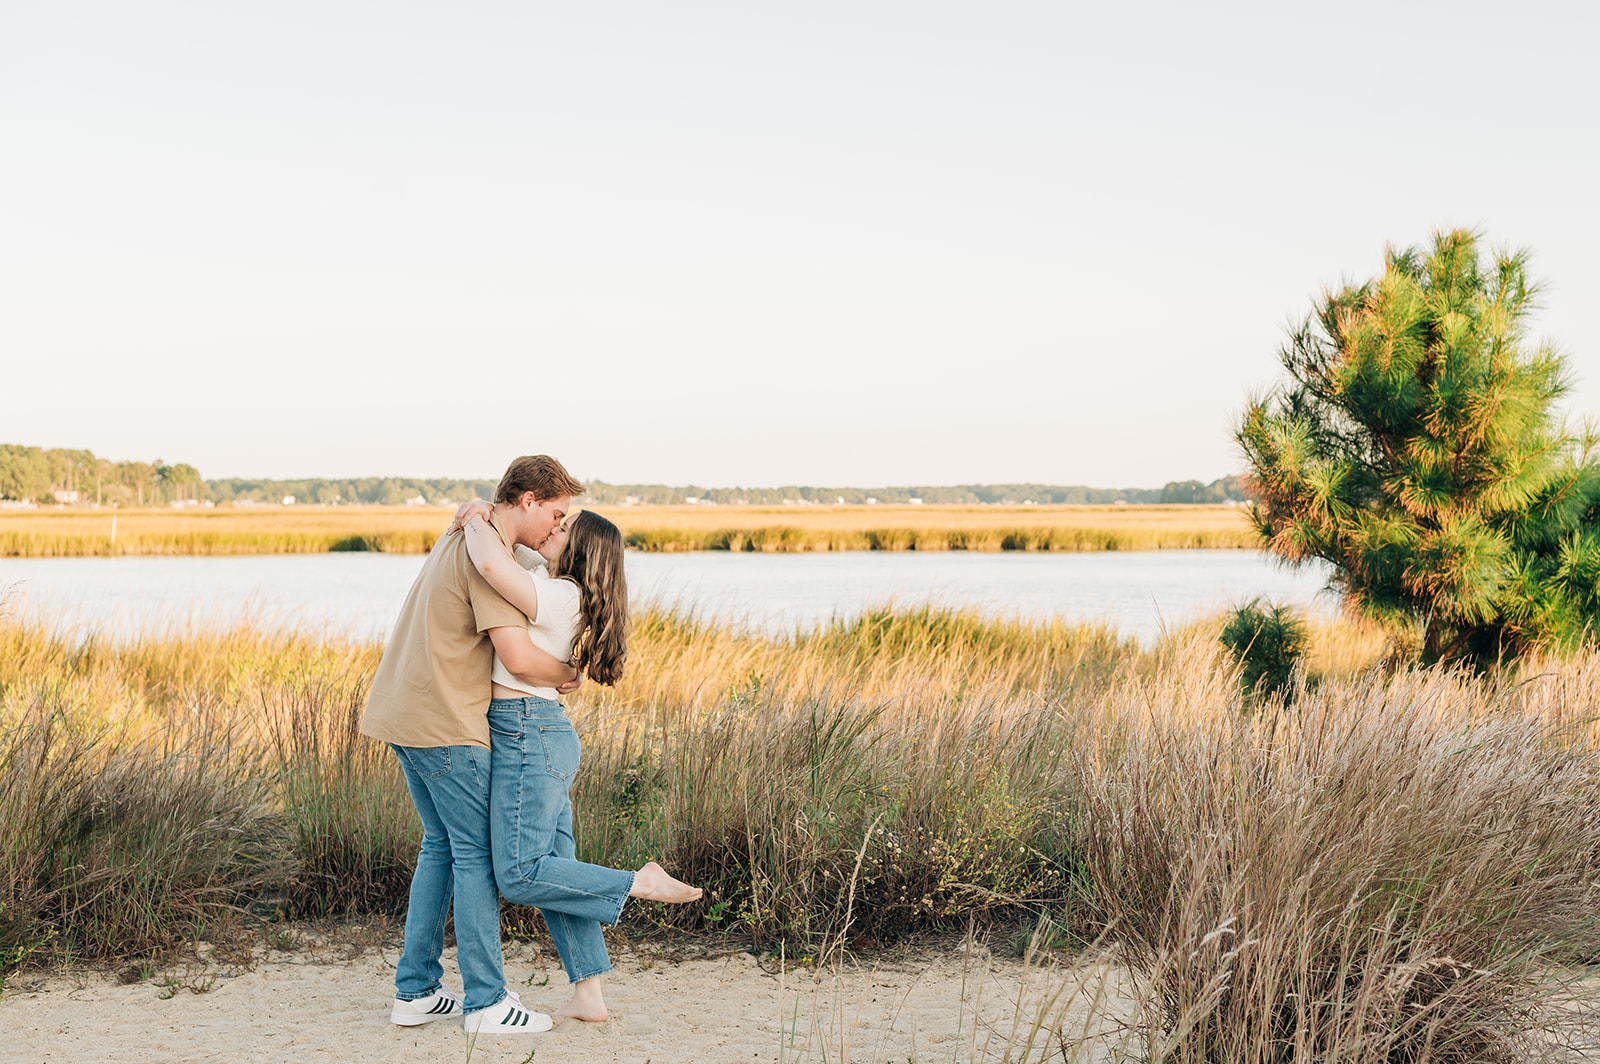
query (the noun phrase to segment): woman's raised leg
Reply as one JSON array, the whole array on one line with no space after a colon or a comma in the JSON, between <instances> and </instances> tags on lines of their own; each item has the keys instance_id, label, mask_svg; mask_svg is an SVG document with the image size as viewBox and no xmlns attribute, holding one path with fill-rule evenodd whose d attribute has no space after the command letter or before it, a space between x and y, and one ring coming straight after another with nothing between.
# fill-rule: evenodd
<instances>
[{"instance_id":1,"label":"woman's raised leg","mask_svg":"<svg viewBox=\"0 0 1600 1064\"><path fill-rule=\"evenodd\" d=\"M609 1016L603 993L603 975L612 970L601 924L597 920L574 916L552 909L540 909L574 992L570 1001L552 1013L589 1022L604 1022ZM553 841L555 856L575 859L575 837L573 833L571 804L568 800L559 816Z\"/></svg>"},{"instance_id":2,"label":"woman's raised leg","mask_svg":"<svg viewBox=\"0 0 1600 1064\"><path fill-rule=\"evenodd\" d=\"M574 990L574 999L557 1014L604 1020L606 1011L599 977L612 970L601 924L615 924L628 897L679 903L697 900L703 892L672 877L653 861L634 872L576 861L569 790L581 760L581 744L559 704L531 699L492 703L489 714L492 737L492 832L495 876L502 896L513 902L541 909Z\"/></svg>"}]
</instances>

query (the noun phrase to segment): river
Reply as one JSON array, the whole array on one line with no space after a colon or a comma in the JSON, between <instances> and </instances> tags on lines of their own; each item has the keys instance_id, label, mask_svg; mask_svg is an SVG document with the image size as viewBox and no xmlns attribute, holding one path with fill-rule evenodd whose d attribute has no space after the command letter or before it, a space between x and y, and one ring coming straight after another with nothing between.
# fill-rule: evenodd
<instances>
[{"instance_id":1,"label":"river","mask_svg":"<svg viewBox=\"0 0 1600 1064\"><path fill-rule=\"evenodd\" d=\"M887 602L974 607L990 614L1103 621L1148 643L1167 627L1257 596L1281 603L1331 606L1322 567L1291 571L1258 552L1231 550L1175 550L1171 551L1071 553L881 552L794 553L627 553L628 577L635 601L650 598L771 632L788 631ZM189 626L221 626L247 618L270 627L334 632L383 639L425 556L369 553L335 553L236 557L0 558L0 593L10 608L116 638Z\"/></svg>"}]
</instances>

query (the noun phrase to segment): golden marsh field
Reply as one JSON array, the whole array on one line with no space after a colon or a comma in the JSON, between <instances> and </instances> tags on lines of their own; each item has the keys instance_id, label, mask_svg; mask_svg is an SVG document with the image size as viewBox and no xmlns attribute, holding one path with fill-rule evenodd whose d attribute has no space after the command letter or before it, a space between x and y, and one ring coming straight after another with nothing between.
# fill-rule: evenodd
<instances>
[{"instance_id":1,"label":"golden marsh field","mask_svg":"<svg viewBox=\"0 0 1600 1064\"><path fill-rule=\"evenodd\" d=\"M1024 550L1079 551L1257 547L1245 511L1237 506L975 506L719 507L685 506L595 507L621 527L631 548L651 551ZM350 506L346 507L221 507L214 509L0 511L0 557L318 553L343 550L424 553L447 523L451 510L427 507Z\"/></svg>"},{"instance_id":2,"label":"golden marsh field","mask_svg":"<svg viewBox=\"0 0 1600 1064\"><path fill-rule=\"evenodd\" d=\"M1138 1007L1115 1035L1135 1058L1155 1061L1489 1061L1556 1058L1527 1050L1576 1043L1594 1016L1571 990L1600 952L1600 730L1594 717L1600 653L1536 660L1494 676L1383 665L1384 638L1340 621L1313 625L1310 668L1284 702L1245 695L1211 619L1143 648L1100 626L999 620L930 607L881 610L777 638L659 610L637 614L628 674L616 688L584 687L571 702L586 754L574 789L580 857L627 868L651 856L708 891L693 907L629 910L628 936L683 935L809 963L836 963L924 935L967 934L1072 968L1106 959L1129 973ZM394 919L403 909L419 831L391 752L356 732L379 646L242 628L110 642L3 615L0 622L0 970L116 960L153 970L197 937L225 944L283 937L281 919ZM1064 1000L1039 1011L1024 1059L1125 1059L1076 1044ZM516 939L540 934L534 913L508 910L505 932Z\"/></svg>"}]
</instances>

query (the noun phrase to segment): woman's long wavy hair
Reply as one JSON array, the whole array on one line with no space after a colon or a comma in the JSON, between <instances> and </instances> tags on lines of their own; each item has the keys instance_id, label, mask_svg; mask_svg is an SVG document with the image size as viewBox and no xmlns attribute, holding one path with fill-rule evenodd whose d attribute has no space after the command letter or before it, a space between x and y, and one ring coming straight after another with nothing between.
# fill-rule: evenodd
<instances>
[{"instance_id":1,"label":"woman's long wavy hair","mask_svg":"<svg viewBox=\"0 0 1600 1064\"><path fill-rule=\"evenodd\" d=\"M583 670L589 679L604 685L614 685L622 676L627 655L629 613L624 564L624 542L618 527L595 512L585 510L577 514L568 525L568 540L552 569L552 576L569 578L580 587L580 627L573 644L571 664Z\"/></svg>"}]
</instances>

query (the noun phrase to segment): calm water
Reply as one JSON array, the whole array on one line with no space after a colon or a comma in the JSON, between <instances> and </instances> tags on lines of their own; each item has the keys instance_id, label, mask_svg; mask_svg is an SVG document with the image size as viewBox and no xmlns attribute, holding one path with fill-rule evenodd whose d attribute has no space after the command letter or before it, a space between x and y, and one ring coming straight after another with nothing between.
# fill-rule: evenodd
<instances>
[{"instance_id":1,"label":"calm water","mask_svg":"<svg viewBox=\"0 0 1600 1064\"><path fill-rule=\"evenodd\" d=\"M1101 620L1148 641L1168 626L1255 596L1304 605L1330 601L1318 593L1326 577L1322 569L1289 571L1256 552L1191 550L1068 554L867 552L784 554L706 553L628 555L629 582L635 598L652 597L771 631L793 629L890 601L976 607L993 614ZM245 618L277 627L331 631L384 638L424 556L344 553L245 557L0 559L0 589L14 606L117 636L190 624L219 625Z\"/></svg>"}]
</instances>

